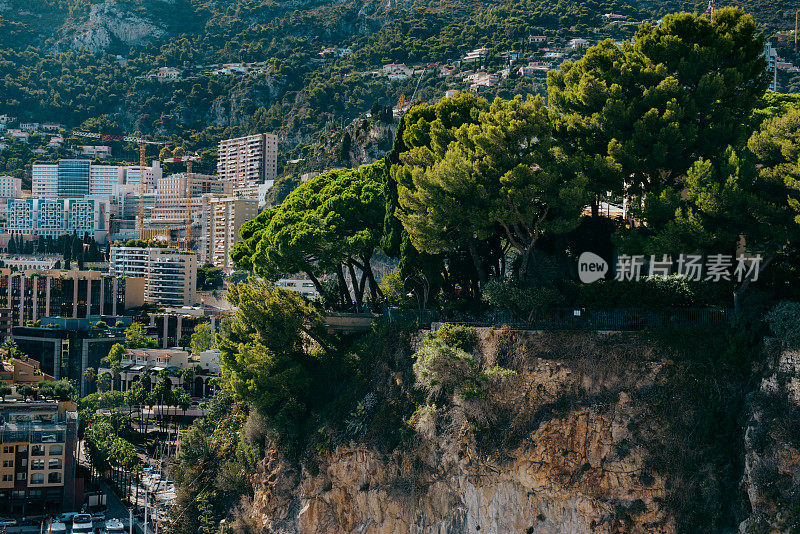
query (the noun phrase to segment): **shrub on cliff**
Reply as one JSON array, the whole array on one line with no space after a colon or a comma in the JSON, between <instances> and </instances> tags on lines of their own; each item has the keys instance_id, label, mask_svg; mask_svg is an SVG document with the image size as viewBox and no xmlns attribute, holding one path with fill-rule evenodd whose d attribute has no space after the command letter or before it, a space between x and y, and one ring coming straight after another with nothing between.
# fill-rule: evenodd
<instances>
[{"instance_id":1,"label":"shrub on cliff","mask_svg":"<svg viewBox=\"0 0 800 534\"><path fill-rule=\"evenodd\" d=\"M788 348L796 348L800 347L800 303L784 301L778 304L766 315L765 319L770 329L771 333L783 343Z\"/></svg>"}]
</instances>

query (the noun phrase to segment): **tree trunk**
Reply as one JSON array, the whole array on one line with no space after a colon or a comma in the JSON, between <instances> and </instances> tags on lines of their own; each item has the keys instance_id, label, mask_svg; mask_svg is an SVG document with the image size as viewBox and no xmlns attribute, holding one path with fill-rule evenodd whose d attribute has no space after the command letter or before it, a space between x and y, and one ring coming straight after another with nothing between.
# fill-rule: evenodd
<instances>
[{"instance_id":1,"label":"tree trunk","mask_svg":"<svg viewBox=\"0 0 800 534\"><path fill-rule=\"evenodd\" d=\"M344 306L351 307L353 304L347 284L344 275L342 271L343 266L339 265L336 270L339 282L340 292L340 296L342 299L342 303Z\"/></svg>"},{"instance_id":2,"label":"tree trunk","mask_svg":"<svg viewBox=\"0 0 800 534\"><path fill-rule=\"evenodd\" d=\"M478 253L476 240L473 238L468 239L468 248L478 279L478 284L480 290L487 282L487 274L484 266Z\"/></svg>"},{"instance_id":3,"label":"tree trunk","mask_svg":"<svg viewBox=\"0 0 800 534\"><path fill-rule=\"evenodd\" d=\"M741 303L743 298L753 279L754 272L752 272L747 274L747 275L739 287L735 289L733 293L734 301L734 314L737 315L741 312ZM778 253L774 253L770 256L759 266L759 274L763 273L775 259Z\"/></svg>"}]
</instances>

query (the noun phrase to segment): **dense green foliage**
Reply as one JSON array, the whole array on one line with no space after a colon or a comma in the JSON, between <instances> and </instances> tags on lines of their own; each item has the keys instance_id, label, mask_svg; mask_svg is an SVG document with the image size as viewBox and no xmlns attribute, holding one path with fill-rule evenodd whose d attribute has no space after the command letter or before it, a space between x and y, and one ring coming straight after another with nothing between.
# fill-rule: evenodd
<instances>
[{"instance_id":1,"label":"dense green foliage","mask_svg":"<svg viewBox=\"0 0 800 534\"><path fill-rule=\"evenodd\" d=\"M332 171L313 178L291 193L279 206L261 213L255 219L242 226L240 233L243 239L235 247L231 255L239 268L251 270L269 279L276 280L285 274L304 273L321 294L327 293L320 280L323 274L334 274L337 282L336 292L328 297L330 305L354 306L360 310L367 298L376 301L381 291L372 272L371 260L379 241L384 206L380 181L383 165L379 163L354 170ZM353 299L346 280L347 276L353 289Z\"/></svg>"}]
</instances>

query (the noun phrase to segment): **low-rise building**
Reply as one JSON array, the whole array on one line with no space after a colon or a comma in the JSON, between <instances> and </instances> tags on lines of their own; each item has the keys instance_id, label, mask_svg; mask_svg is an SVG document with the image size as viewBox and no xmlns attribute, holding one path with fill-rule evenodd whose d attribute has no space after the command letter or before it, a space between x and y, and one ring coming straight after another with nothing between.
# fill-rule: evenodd
<instances>
[{"instance_id":1,"label":"low-rise building","mask_svg":"<svg viewBox=\"0 0 800 534\"><path fill-rule=\"evenodd\" d=\"M54 381L55 379L52 375L42 372L38 361L31 358L24 360L17 358L13 358L9 361L2 362L2 371L0 371L0 381L8 385L14 385L18 386L27 385L33 385L41 381Z\"/></svg>"},{"instance_id":2,"label":"low-rise building","mask_svg":"<svg viewBox=\"0 0 800 534\"><path fill-rule=\"evenodd\" d=\"M464 63L472 63L479 62L485 59L488 55L489 49L487 48L477 48L466 54L462 61Z\"/></svg>"},{"instance_id":3,"label":"low-rise building","mask_svg":"<svg viewBox=\"0 0 800 534\"><path fill-rule=\"evenodd\" d=\"M32 270L49 270L54 269L57 262L60 263L63 258L60 254L41 254L35 255L13 254L0 254L0 267L4 267L21 271Z\"/></svg>"},{"instance_id":4,"label":"low-rise building","mask_svg":"<svg viewBox=\"0 0 800 534\"><path fill-rule=\"evenodd\" d=\"M104 145L83 145L79 147L81 155L87 156L95 158L107 158L111 156L111 147Z\"/></svg>"},{"instance_id":5,"label":"low-rise building","mask_svg":"<svg viewBox=\"0 0 800 534\"><path fill-rule=\"evenodd\" d=\"M183 387L189 392L191 396L204 398L212 395L214 390L213 379L217 378L221 372L220 355L219 349L213 349L197 354L192 354L188 351L177 348L168 348L164 349L128 349L121 362L120 385L121 391L127 391L139 378L146 371L150 370L152 385L158 380L158 374L166 370L172 387ZM190 369L194 372L190 382L186 382L186 376L181 370ZM109 368L100 368L97 376L110 372Z\"/></svg>"},{"instance_id":6,"label":"low-rise building","mask_svg":"<svg viewBox=\"0 0 800 534\"><path fill-rule=\"evenodd\" d=\"M169 81L176 80L181 76L181 71L175 68L169 67L160 67L154 76L160 81Z\"/></svg>"}]
</instances>

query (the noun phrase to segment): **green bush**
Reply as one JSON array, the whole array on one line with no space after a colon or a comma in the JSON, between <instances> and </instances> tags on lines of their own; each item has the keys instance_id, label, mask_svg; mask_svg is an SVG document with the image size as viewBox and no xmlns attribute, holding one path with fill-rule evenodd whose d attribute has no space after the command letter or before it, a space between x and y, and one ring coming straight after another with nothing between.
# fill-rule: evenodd
<instances>
[{"instance_id":1,"label":"green bush","mask_svg":"<svg viewBox=\"0 0 800 534\"><path fill-rule=\"evenodd\" d=\"M558 306L564 304L565 300L562 294L555 288L543 286L521 286L508 279L490 281L484 289L482 297L489 305L496 309L510 310L517 315L529 321L541 310Z\"/></svg>"},{"instance_id":2,"label":"green bush","mask_svg":"<svg viewBox=\"0 0 800 534\"><path fill-rule=\"evenodd\" d=\"M448 399L454 394L460 394L474 389L479 379L479 374L473 357L462 349L446 343L441 338L428 338L423 343L422 347L414 356L415 361L413 367L417 382L428 392L428 398L429 402L438 398Z\"/></svg>"},{"instance_id":3,"label":"green bush","mask_svg":"<svg viewBox=\"0 0 800 534\"><path fill-rule=\"evenodd\" d=\"M430 338L440 340L447 345L468 352L472 351L477 344L478 340L477 334L474 328L461 325L447 324L442 324L438 330L429 334Z\"/></svg>"}]
</instances>

